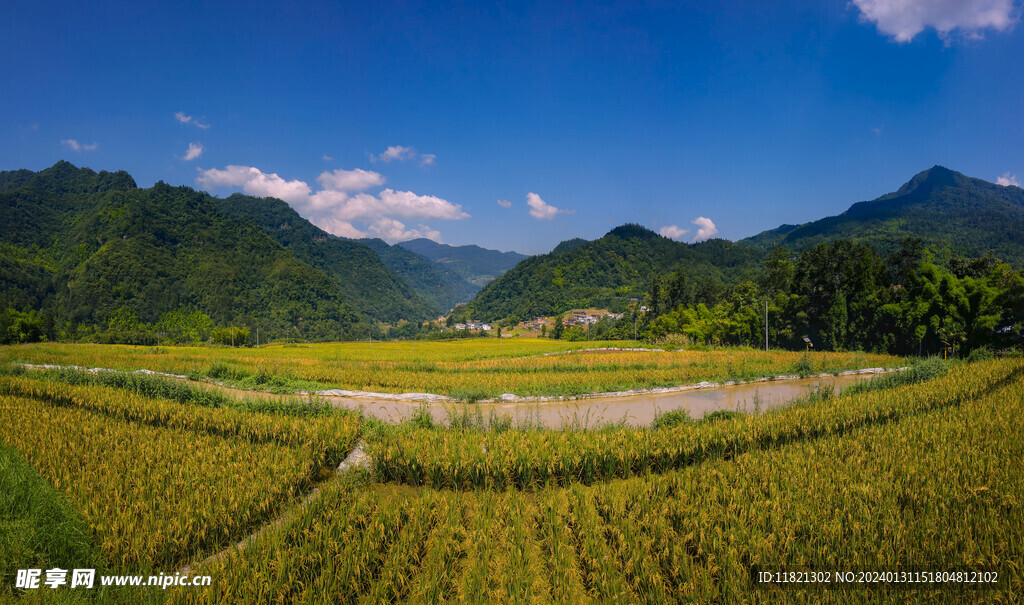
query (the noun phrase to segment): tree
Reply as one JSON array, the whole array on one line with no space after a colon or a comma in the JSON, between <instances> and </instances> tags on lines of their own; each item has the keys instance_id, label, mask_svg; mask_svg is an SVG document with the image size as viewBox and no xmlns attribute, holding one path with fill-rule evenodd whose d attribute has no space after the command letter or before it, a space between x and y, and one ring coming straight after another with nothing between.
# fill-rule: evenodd
<instances>
[{"instance_id":1,"label":"tree","mask_svg":"<svg viewBox=\"0 0 1024 605\"><path fill-rule=\"evenodd\" d=\"M557 340L561 339L565 328L562 315L558 315L555 320L554 328L552 332L552 338Z\"/></svg>"},{"instance_id":2,"label":"tree","mask_svg":"<svg viewBox=\"0 0 1024 605\"><path fill-rule=\"evenodd\" d=\"M832 305L824 318L824 327L822 335L823 340L826 347L832 350L840 350L844 348L847 332L848 313L845 295L841 292L835 296Z\"/></svg>"},{"instance_id":3,"label":"tree","mask_svg":"<svg viewBox=\"0 0 1024 605\"><path fill-rule=\"evenodd\" d=\"M0 344L12 344L42 341L45 334L44 324L42 318L38 316L34 310L24 313L9 307L0 313Z\"/></svg>"}]
</instances>

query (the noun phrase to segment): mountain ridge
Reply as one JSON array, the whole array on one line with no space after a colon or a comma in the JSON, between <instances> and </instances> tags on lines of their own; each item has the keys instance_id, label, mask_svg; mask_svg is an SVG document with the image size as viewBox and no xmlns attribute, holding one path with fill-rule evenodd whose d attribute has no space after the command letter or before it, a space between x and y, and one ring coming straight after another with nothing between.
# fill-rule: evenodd
<instances>
[{"instance_id":1,"label":"mountain ridge","mask_svg":"<svg viewBox=\"0 0 1024 605\"><path fill-rule=\"evenodd\" d=\"M215 198L218 205L229 214L254 222L299 259L324 272L337 283L347 301L354 307L375 320L393 323L403 320L420 321L436 318L442 308L419 293L384 263L374 249L356 240L337 237L317 227L300 215L287 203L276 198L260 198L234 193L226 198Z\"/></svg>"},{"instance_id":2,"label":"mountain ridge","mask_svg":"<svg viewBox=\"0 0 1024 605\"><path fill-rule=\"evenodd\" d=\"M779 245L796 252L822 242L844 239L865 242L882 252L891 252L900 238L907 236L921 237L926 245L945 252L981 256L991 249L999 257L1017 267L1024 265L1024 253L1017 241L1024 230L1024 188L995 184L936 165L915 175L895 191L871 200L853 203L844 213L792 226L786 224L738 241L766 251Z\"/></svg>"},{"instance_id":3,"label":"mountain ridge","mask_svg":"<svg viewBox=\"0 0 1024 605\"><path fill-rule=\"evenodd\" d=\"M153 324L169 313L200 311L220 325L247 325L260 328L264 338L334 339L366 333L370 328L344 299L336 284L324 273L299 260L252 223L240 221L221 211L208 194L159 182L149 189L138 188L126 173L97 173L62 162L33 176L21 171L0 173L0 208L5 219L0 226L0 305L41 311L48 315L67 339L89 338L115 322Z\"/></svg>"},{"instance_id":4,"label":"mountain ridge","mask_svg":"<svg viewBox=\"0 0 1024 605\"><path fill-rule=\"evenodd\" d=\"M397 245L448 267L467 281L480 287L512 268L519 262L529 257L513 251L505 252L487 249L474 244L459 246L438 243L423 237L398 243Z\"/></svg>"},{"instance_id":5,"label":"mountain ridge","mask_svg":"<svg viewBox=\"0 0 1024 605\"><path fill-rule=\"evenodd\" d=\"M732 282L757 265L754 249L720 239L714 239L694 244L676 242L638 224L625 224L611 230L599 239L583 243L571 239L569 245L556 247L551 253L530 257L487 285L468 305L459 308L459 316L492 321L509 317L527 318L564 312L570 309L596 307L622 311L631 299L641 297L654 277L673 271L686 264L690 271L725 282Z\"/></svg>"}]
</instances>

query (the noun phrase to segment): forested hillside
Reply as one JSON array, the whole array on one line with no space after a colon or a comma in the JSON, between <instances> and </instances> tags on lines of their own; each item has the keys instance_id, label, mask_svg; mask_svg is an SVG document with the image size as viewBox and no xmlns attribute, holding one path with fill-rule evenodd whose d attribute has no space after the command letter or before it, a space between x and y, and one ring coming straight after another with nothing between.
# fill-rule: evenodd
<instances>
[{"instance_id":1,"label":"forested hillside","mask_svg":"<svg viewBox=\"0 0 1024 605\"><path fill-rule=\"evenodd\" d=\"M778 245L799 252L822 242L844 239L865 243L881 253L892 253L902 237L910 236L921 238L925 246L945 256L952 254L980 256L991 250L1000 258L1018 268L1024 267L1024 248L1021 244L1024 231L1024 189L1013 186L1003 186L967 176L940 166L936 166L918 174L896 191L870 201L855 203L843 214L799 225L785 225L740 241L765 252Z\"/></svg>"},{"instance_id":2,"label":"forested hillside","mask_svg":"<svg viewBox=\"0 0 1024 605\"><path fill-rule=\"evenodd\" d=\"M600 239L590 242L574 241L558 247L554 252L529 258L486 286L468 306L459 308L460 315L489 321L516 316L521 319L558 313L574 308L596 307L623 310L631 298L643 298L653 278L684 266L710 288L737 281L757 267L756 254L753 249L723 240L711 240L693 245L673 241L638 225L624 225L614 229Z\"/></svg>"},{"instance_id":3,"label":"forested hillside","mask_svg":"<svg viewBox=\"0 0 1024 605\"><path fill-rule=\"evenodd\" d=\"M216 201L219 207L229 214L254 222L296 257L328 275L338 286L346 302L373 319L394 324L400 320L418 321L436 318L442 309L435 302L427 300L382 262L376 251L357 241L337 237L322 230L303 218L285 202L274 198L258 198L237 194Z\"/></svg>"},{"instance_id":4,"label":"forested hillside","mask_svg":"<svg viewBox=\"0 0 1024 605\"><path fill-rule=\"evenodd\" d=\"M255 225L234 219L221 211L210 196L187 187L172 187L160 182L150 189L139 189L127 173L98 173L61 162L39 173L24 171L0 173L0 209L0 307L41 316L46 337L96 338L120 341L147 340L160 332L196 329L209 334L217 326L237 325L259 329L264 338L335 339L365 334L369 327L348 303L337 284L321 271L297 259ZM5 312L4 323L12 324L12 312Z\"/></svg>"},{"instance_id":5,"label":"forested hillside","mask_svg":"<svg viewBox=\"0 0 1024 605\"><path fill-rule=\"evenodd\" d=\"M433 261L399 245L389 245L380 238L356 240L377 252L382 262L404 280L420 295L446 313L457 304L469 301L479 291L480 287L466 280L453 270L442 264Z\"/></svg>"}]
</instances>

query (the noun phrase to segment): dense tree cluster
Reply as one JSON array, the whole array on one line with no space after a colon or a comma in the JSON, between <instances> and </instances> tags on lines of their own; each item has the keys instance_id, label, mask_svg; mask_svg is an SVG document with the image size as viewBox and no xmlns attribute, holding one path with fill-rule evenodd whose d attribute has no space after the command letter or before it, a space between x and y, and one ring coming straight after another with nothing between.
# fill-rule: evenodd
<instances>
[{"instance_id":1,"label":"dense tree cluster","mask_svg":"<svg viewBox=\"0 0 1024 605\"><path fill-rule=\"evenodd\" d=\"M867 245L843 240L815 246L794 257L783 248L775 248L765 259L757 279L715 289L704 287L684 269L652 280L647 299L650 312L643 317L645 336L656 339L679 334L694 343L763 346L765 334L765 306L767 301L768 339L772 347L802 348L804 336L822 349L882 351L899 354L937 353L949 345L957 350L1020 345L1024 318L1024 276L990 254L973 260L954 255L941 264L916 238L904 238L893 253L883 257Z\"/></svg>"}]
</instances>

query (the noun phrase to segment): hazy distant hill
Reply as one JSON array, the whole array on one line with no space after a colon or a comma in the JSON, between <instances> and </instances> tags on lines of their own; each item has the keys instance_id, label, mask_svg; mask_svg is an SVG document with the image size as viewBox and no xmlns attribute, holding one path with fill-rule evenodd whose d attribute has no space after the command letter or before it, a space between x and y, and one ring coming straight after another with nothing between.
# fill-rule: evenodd
<instances>
[{"instance_id":1,"label":"hazy distant hill","mask_svg":"<svg viewBox=\"0 0 1024 605\"><path fill-rule=\"evenodd\" d=\"M416 321L436 318L442 310L436 302L429 300L417 292L383 262L375 250L360 242L337 237L322 230L303 218L285 202L274 198L257 198L236 194L224 199L216 199L217 204L228 213L254 222L299 259L322 271L334 280L348 303L366 315L378 320L394 323L401 319Z\"/></svg>"},{"instance_id":2,"label":"hazy distant hill","mask_svg":"<svg viewBox=\"0 0 1024 605\"><path fill-rule=\"evenodd\" d=\"M476 245L456 246L440 244L428 239L422 238L399 243L400 246L448 267L467 281L481 287L513 267L528 256L515 252L503 252L486 249Z\"/></svg>"},{"instance_id":3,"label":"hazy distant hill","mask_svg":"<svg viewBox=\"0 0 1024 605\"><path fill-rule=\"evenodd\" d=\"M47 311L60 324L104 326L110 313L123 308L135 314L141 322L153 322L170 310L199 310L220 324L259 326L263 337L335 338L368 328L327 274L299 260L255 225L224 214L210 195L160 183L149 189L139 189L127 173L96 172L60 162L38 173L22 170L0 174L0 305Z\"/></svg>"},{"instance_id":4,"label":"hazy distant hill","mask_svg":"<svg viewBox=\"0 0 1024 605\"><path fill-rule=\"evenodd\" d=\"M399 245L389 245L380 238L355 240L376 251L382 262L404 280L422 297L446 313L457 304L469 301L479 291L480 287L466 280L446 264L437 263Z\"/></svg>"},{"instance_id":5,"label":"hazy distant hill","mask_svg":"<svg viewBox=\"0 0 1024 605\"><path fill-rule=\"evenodd\" d=\"M485 286L464 312L469 317L491 320L512 316L523 318L560 312L573 308L592 307L621 308L631 298L642 297L654 275L664 275L684 265L691 273L717 277L726 282L735 280L747 269L756 268L756 254L753 249L723 240L711 240L697 244L687 244L673 241L639 225L624 225L614 229L598 240L587 242L575 240L560 246L552 253L531 257L522 261L514 268Z\"/></svg>"},{"instance_id":6,"label":"hazy distant hill","mask_svg":"<svg viewBox=\"0 0 1024 605\"><path fill-rule=\"evenodd\" d=\"M936 250L979 256L992 248L996 256L1020 268L1024 262L1024 188L997 185L977 178L972 178L940 166L935 166L916 175L896 192L883 195L875 200L856 203L842 214L799 225L784 225L740 241L764 250L781 245L793 251L799 251L823 241L845 239L863 242L882 252L891 251L902 237L910 235L922 238L926 245Z\"/></svg>"}]
</instances>

